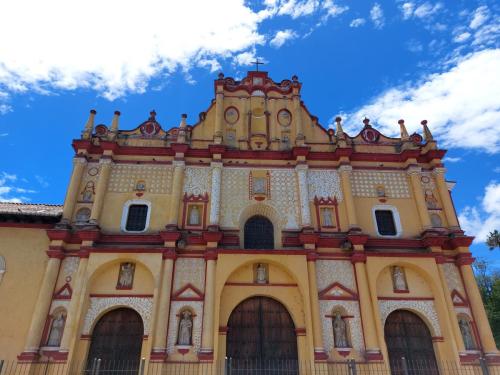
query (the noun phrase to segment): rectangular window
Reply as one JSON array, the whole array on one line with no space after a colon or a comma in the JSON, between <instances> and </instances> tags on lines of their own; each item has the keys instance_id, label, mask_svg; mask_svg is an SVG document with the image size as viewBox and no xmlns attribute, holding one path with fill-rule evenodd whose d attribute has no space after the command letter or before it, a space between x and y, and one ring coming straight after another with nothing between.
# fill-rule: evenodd
<instances>
[{"instance_id":1,"label":"rectangular window","mask_svg":"<svg viewBox=\"0 0 500 375\"><path fill-rule=\"evenodd\" d=\"M375 210L375 213L378 231L380 235L397 235L396 227L392 210Z\"/></svg>"},{"instance_id":2,"label":"rectangular window","mask_svg":"<svg viewBox=\"0 0 500 375\"><path fill-rule=\"evenodd\" d=\"M143 231L146 226L146 222L148 211L148 205L130 205L128 210L128 214L125 229L128 231Z\"/></svg>"}]
</instances>

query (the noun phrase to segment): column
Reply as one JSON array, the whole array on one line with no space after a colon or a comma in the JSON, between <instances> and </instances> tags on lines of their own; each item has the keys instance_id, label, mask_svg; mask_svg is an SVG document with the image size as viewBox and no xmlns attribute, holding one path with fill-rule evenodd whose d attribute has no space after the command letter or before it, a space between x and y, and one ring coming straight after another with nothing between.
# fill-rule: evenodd
<instances>
[{"instance_id":1,"label":"column","mask_svg":"<svg viewBox=\"0 0 500 375\"><path fill-rule=\"evenodd\" d=\"M325 354L323 343L321 319L320 312L316 276L316 270L315 266L316 256L312 255L307 257L308 276L309 284L309 291L313 331L313 338L315 359L320 360L325 360L329 357Z\"/></svg>"},{"instance_id":2,"label":"column","mask_svg":"<svg viewBox=\"0 0 500 375\"><path fill-rule=\"evenodd\" d=\"M221 186L222 166L222 162L211 162L212 170L211 192L210 201L210 207L209 226L219 226L220 208L220 200Z\"/></svg>"},{"instance_id":3,"label":"column","mask_svg":"<svg viewBox=\"0 0 500 375\"><path fill-rule=\"evenodd\" d=\"M341 165L339 169L341 180L342 188L346 206L346 210L349 228L349 230L353 229L357 230L359 229L354 201L352 193L352 189L350 177L352 172L352 167L349 165Z\"/></svg>"},{"instance_id":4,"label":"column","mask_svg":"<svg viewBox=\"0 0 500 375\"><path fill-rule=\"evenodd\" d=\"M217 87L217 91L221 90L221 92L217 92L216 97L215 119L215 137L222 137L223 125L224 107L223 103L224 99L224 95L222 91L222 87Z\"/></svg>"},{"instance_id":5,"label":"column","mask_svg":"<svg viewBox=\"0 0 500 375\"><path fill-rule=\"evenodd\" d=\"M450 229L460 229L458 221L448 188L444 178L445 168L435 168L433 171L438 191L439 196L443 206L443 210L445 215Z\"/></svg>"},{"instance_id":6,"label":"column","mask_svg":"<svg viewBox=\"0 0 500 375\"><path fill-rule=\"evenodd\" d=\"M173 161L174 169L172 187L172 192L170 204L170 214L169 218L168 225L173 227L178 225L179 209L181 201L181 196L183 188L184 171L185 167L185 162L181 160L181 161Z\"/></svg>"},{"instance_id":7,"label":"column","mask_svg":"<svg viewBox=\"0 0 500 375\"><path fill-rule=\"evenodd\" d=\"M206 276L205 293L203 317L203 325L202 340L199 355L200 359L213 359L214 331L214 309L215 287L215 276L217 255L214 253L206 253Z\"/></svg>"},{"instance_id":8,"label":"column","mask_svg":"<svg viewBox=\"0 0 500 375\"><path fill-rule=\"evenodd\" d=\"M63 255L61 252L55 253L49 258L40 288L27 337L24 351L22 356L33 354L36 355L42 338L43 330L49 310L56 281L57 281L58 273Z\"/></svg>"},{"instance_id":9,"label":"column","mask_svg":"<svg viewBox=\"0 0 500 375\"><path fill-rule=\"evenodd\" d=\"M67 316L63 334L61 339L60 350L61 353L69 353L78 333L77 331L82 301L82 297L83 293L86 289L86 273L88 261L87 255L80 258L72 294L67 313Z\"/></svg>"},{"instance_id":10,"label":"column","mask_svg":"<svg viewBox=\"0 0 500 375\"><path fill-rule=\"evenodd\" d=\"M424 230L431 228L431 224L429 215L422 187L420 178L421 176L421 167L410 166L407 173L410 177L412 188L413 193L416 201L417 209L422 226Z\"/></svg>"},{"instance_id":11,"label":"column","mask_svg":"<svg viewBox=\"0 0 500 375\"><path fill-rule=\"evenodd\" d=\"M377 337L377 325L372 304L372 300L368 283L366 268L366 256L363 254L355 254L351 257L354 264L358 289L359 299L359 304L362 320L362 325L366 348L366 360L382 360L382 357Z\"/></svg>"},{"instance_id":12,"label":"column","mask_svg":"<svg viewBox=\"0 0 500 375\"><path fill-rule=\"evenodd\" d=\"M158 305L156 328L154 336L154 339L152 351L153 352L152 357L154 356L154 353L158 353L156 356L164 358L166 354L167 336L167 329L170 310L171 291L173 271L175 256L174 250L171 254L164 254L164 257L162 275L160 290L160 295Z\"/></svg>"},{"instance_id":13,"label":"column","mask_svg":"<svg viewBox=\"0 0 500 375\"><path fill-rule=\"evenodd\" d=\"M309 203L308 194L307 175L308 165L300 164L295 167L297 175L299 187L299 194L301 213L302 227L311 227L311 220Z\"/></svg>"},{"instance_id":14,"label":"column","mask_svg":"<svg viewBox=\"0 0 500 375\"><path fill-rule=\"evenodd\" d=\"M78 194L78 190L80 187L83 172L87 163L85 157L79 157L81 156L73 158L73 165L74 163L72 174L66 195L63 209L62 220L60 220L64 223L69 223L71 220L74 208L77 198Z\"/></svg>"},{"instance_id":15,"label":"column","mask_svg":"<svg viewBox=\"0 0 500 375\"><path fill-rule=\"evenodd\" d=\"M464 352L465 349L461 333L459 328L457 316L455 310L451 296L445 276L445 273L443 267L444 259L445 258L441 257L436 258L438 271L442 288L441 288L444 294L444 298L446 303L447 310L450 318L451 329L459 352Z\"/></svg>"},{"instance_id":16,"label":"column","mask_svg":"<svg viewBox=\"0 0 500 375\"><path fill-rule=\"evenodd\" d=\"M296 138L299 139L303 139L302 117L300 100L300 96L298 94L293 97L294 113L295 122L296 128Z\"/></svg>"},{"instance_id":17,"label":"column","mask_svg":"<svg viewBox=\"0 0 500 375\"><path fill-rule=\"evenodd\" d=\"M100 171L98 180L93 204L91 212L91 216L89 222L97 225L99 221L106 192L108 184L109 176L111 168L112 161L111 156L105 156L103 155L99 161L100 167Z\"/></svg>"},{"instance_id":18,"label":"column","mask_svg":"<svg viewBox=\"0 0 500 375\"><path fill-rule=\"evenodd\" d=\"M500 354L496 347L496 346L484 307L478 286L472 270L471 263L473 262L473 258L468 254L458 259L457 264L460 268L463 277L464 285L469 301L469 306L472 311L473 317L477 327L483 349L486 356L500 356Z\"/></svg>"}]
</instances>

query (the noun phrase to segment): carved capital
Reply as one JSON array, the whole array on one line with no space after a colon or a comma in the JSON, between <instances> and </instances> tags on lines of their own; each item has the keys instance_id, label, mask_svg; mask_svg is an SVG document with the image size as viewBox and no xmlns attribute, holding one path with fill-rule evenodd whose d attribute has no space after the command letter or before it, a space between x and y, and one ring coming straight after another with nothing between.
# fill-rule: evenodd
<instances>
[{"instance_id":1,"label":"carved capital","mask_svg":"<svg viewBox=\"0 0 500 375\"><path fill-rule=\"evenodd\" d=\"M340 165L338 169L340 173L344 173L351 174L353 169L351 165L343 164L344 165Z\"/></svg>"},{"instance_id":2,"label":"carved capital","mask_svg":"<svg viewBox=\"0 0 500 375\"><path fill-rule=\"evenodd\" d=\"M432 171L433 174L437 176L438 175L444 175L446 172L446 168L442 167L435 167Z\"/></svg>"},{"instance_id":3,"label":"carved capital","mask_svg":"<svg viewBox=\"0 0 500 375\"><path fill-rule=\"evenodd\" d=\"M407 174L410 175L416 175L421 173L422 172L422 168L420 166L414 165L410 165L407 169Z\"/></svg>"}]
</instances>

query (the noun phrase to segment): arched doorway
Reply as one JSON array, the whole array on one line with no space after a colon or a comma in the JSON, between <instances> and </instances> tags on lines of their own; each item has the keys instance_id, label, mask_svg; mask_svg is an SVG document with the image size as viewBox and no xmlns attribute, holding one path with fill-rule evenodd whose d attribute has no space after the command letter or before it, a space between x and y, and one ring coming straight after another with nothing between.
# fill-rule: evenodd
<instances>
[{"instance_id":1,"label":"arched doorway","mask_svg":"<svg viewBox=\"0 0 500 375\"><path fill-rule=\"evenodd\" d=\"M403 367L405 362L410 375L417 375L421 374L432 375L437 375L439 374L435 356L431 334L427 326L422 319L415 314L405 310L396 310L390 314L387 318L384 329L385 339L388 352L391 371L393 375L401 375L405 374Z\"/></svg>"},{"instance_id":2,"label":"arched doorway","mask_svg":"<svg viewBox=\"0 0 500 375\"><path fill-rule=\"evenodd\" d=\"M273 225L271 221L265 217L260 215L256 215L247 220L245 224L244 231L244 247L247 249L274 249L274 229Z\"/></svg>"},{"instance_id":3,"label":"arched doorway","mask_svg":"<svg viewBox=\"0 0 500 375\"><path fill-rule=\"evenodd\" d=\"M138 370L141 356L141 352L144 330L142 318L137 312L129 308L119 308L109 312L102 316L95 326L92 334L87 363L88 369L91 369L95 364L96 359L101 359L100 364L100 370L113 370L119 373L127 373Z\"/></svg>"},{"instance_id":4,"label":"arched doorway","mask_svg":"<svg viewBox=\"0 0 500 375\"><path fill-rule=\"evenodd\" d=\"M231 361L233 369L247 369L245 370L270 368L279 369L285 369L290 373L295 373L298 356L297 349L297 340L294 323L286 308L279 302L271 298L258 296L246 299L237 306L230 315L228 323L226 355Z\"/></svg>"}]
</instances>

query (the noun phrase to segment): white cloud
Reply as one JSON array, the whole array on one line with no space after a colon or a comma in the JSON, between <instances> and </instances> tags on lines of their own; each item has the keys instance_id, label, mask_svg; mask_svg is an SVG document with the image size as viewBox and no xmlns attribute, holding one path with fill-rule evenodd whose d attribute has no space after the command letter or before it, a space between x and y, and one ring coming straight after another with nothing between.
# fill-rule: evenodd
<instances>
[{"instance_id":1,"label":"white cloud","mask_svg":"<svg viewBox=\"0 0 500 375\"><path fill-rule=\"evenodd\" d=\"M365 24L366 22L367 21L363 18L357 18L352 20L349 26L355 28L359 27Z\"/></svg>"},{"instance_id":2,"label":"white cloud","mask_svg":"<svg viewBox=\"0 0 500 375\"><path fill-rule=\"evenodd\" d=\"M453 38L454 42L460 43L465 41L469 39L471 36L472 35L468 32L462 32L460 33Z\"/></svg>"},{"instance_id":3,"label":"white cloud","mask_svg":"<svg viewBox=\"0 0 500 375\"><path fill-rule=\"evenodd\" d=\"M445 162L454 163L461 161L463 159L460 157L446 157L442 160Z\"/></svg>"},{"instance_id":4,"label":"white cloud","mask_svg":"<svg viewBox=\"0 0 500 375\"><path fill-rule=\"evenodd\" d=\"M441 3L437 3L433 5L431 3L427 2L426 2L415 9L413 13L414 16L419 18L423 18L431 16L443 7Z\"/></svg>"},{"instance_id":5,"label":"white cloud","mask_svg":"<svg viewBox=\"0 0 500 375\"><path fill-rule=\"evenodd\" d=\"M491 153L500 152L500 133L496 127L500 120L500 105L498 101L500 94L500 76L498 72L498 63L500 59L500 49L490 49L474 53L461 59L452 67L446 71L425 76L422 80L389 89L373 99L369 103L350 114L346 121L346 125L353 133L359 131L359 124L365 114L378 124L379 130L389 135L397 135L398 126L397 121L401 118L405 119L410 131L421 131L420 120L427 119L432 132L437 137L444 147L456 147L478 149Z\"/></svg>"},{"instance_id":6,"label":"white cloud","mask_svg":"<svg viewBox=\"0 0 500 375\"><path fill-rule=\"evenodd\" d=\"M290 29L285 29L287 30L282 30L278 31L270 42L271 47L279 48L287 41L291 40L297 37L297 35L294 31Z\"/></svg>"},{"instance_id":7,"label":"white cloud","mask_svg":"<svg viewBox=\"0 0 500 375\"><path fill-rule=\"evenodd\" d=\"M472 29L476 29L482 25L489 17L489 10L487 6L479 6L475 11L470 22L469 27Z\"/></svg>"},{"instance_id":8,"label":"white cloud","mask_svg":"<svg viewBox=\"0 0 500 375\"><path fill-rule=\"evenodd\" d=\"M18 180L17 176L13 174L9 174L5 172L0 172L0 202L11 202L18 203L31 200L29 198L20 194L29 194L36 193L36 191L29 189L19 187L15 186Z\"/></svg>"},{"instance_id":9,"label":"white cloud","mask_svg":"<svg viewBox=\"0 0 500 375\"><path fill-rule=\"evenodd\" d=\"M401 5L401 10L403 13L403 17L404 19L408 19L412 17L415 8L415 4L412 2L406 2Z\"/></svg>"},{"instance_id":10,"label":"white cloud","mask_svg":"<svg viewBox=\"0 0 500 375\"><path fill-rule=\"evenodd\" d=\"M495 170L492 170L496 173L500 173L500 166L499 166L493 169Z\"/></svg>"},{"instance_id":11,"label":"white cloud","mask_svg":"<svg viewBox=\"0 0 500 375\"><path fill-rule=\"evenodd\" d=\"M484 242L491 231L500 229L500 184L495 181L491 181L486 187L480 206L476 207L467 206L459 213L459 219L462 229L464 229L468 235L472 235L476 237L474 242L479 243Z\"/></svg>"},{"instance_id":12,"label":"white cloud","mask_svg":"<svg viewBox=\"0 0 500 375\"><path fill-rule=\"evenodd\" d=\"M375 3L371 9L370 12L370 17L375 27L376 28L380 29L384 26L385 22L384 14L380 4L376 3Z\"/></svg>"},{"instance_id":13,"label":"white cloud","mask_svg":"<svg viewBox=\"0 0 500 375\"><path fill-rule=\"evenodd\" d=\"M350 8L347 6L343 6L335 4L333 0L327 0L323 2L322 6L326 11L326 18L339 16L340 15L348 10Z\"/></svg>"},{"instance_id":14,"label":"white cloud","mask_svg":"<svg viewBox=\"0 0 500 375\"><path fill-rule=\"evenodd\" d=\"M417 40L413 39L410 39L406 44L407 49L411 52L416 53L422 52L423 50L423 46L421 42Z\"/></svg>"},{"instance_id":15,"label":"white cloud","mask_svg":"<svg viewBox=\"0 0 500 375\"><path fill-rule=\"evenodd\" d=\"M12 111L12 107L10 105L6 104L0 104L0 114L3 115L4 115Z\"/></svg>"},{"instance_id":16,"label":"white cloud","mask_svg":"<svg viewBox=\"0 0 500 375\"><path fill-rule=\"evenodd\" d=\"M259 23L271 16L268 10L255 11L246 6L244 0L229 0L168 2L157 0L144 0L139 7L136 2L131 0L101 2L97 0L79 1L49 0L42 2L35 0L28 0L23 2L9 1L0 2L0 12L3 16L0 25L0 35L10 35L0 39L0 90L10 92L22 92L28 90L74 89L78 87L94 88L110 100L129 92L144 92L149 79L160 72L170 72L179 67L188 69L201 61L207 61L219 57L226 58L244 51L250 47L264 42L264 37L258 30ZM1 113L11 110L3 104L0 108ZM20 27L19 19L30 27ZM210 70L216 65L210 64Z\"/></svg>"},{"instance_id":17,"label":"white cloud","mask_svg":"<svg viewBox=\"0 0 500 375\"><path fill-rule=\"evenodd\" d=\"M249 51L238 54L234 56L233 60L236 65L244 66L248 66L253 65L257 58L263 63L267 62L261 57L257 57L256 54L256 50L254 49L251 51Z\"/></svg>"},{"instance_id":18,"label":"white cloud","mask_svg":"<svg viewBox=\"0 0 500 375\"><path fill-rule=\"evenodd\" d=\"M0 133L0 137L5 137L9 135L8 133Z\"/></svg>"},{"instance_id":19,"label":"white cloud","mask_svg":"<svg viewBox=\"0 0 500 375\"><path fill-rule=\"evenodd\" d=\"M46 188L50 185L49 184L45 178L39 175L35 175L35 178L40 185L44 188Z\"/></svg>"}]
</instances>

